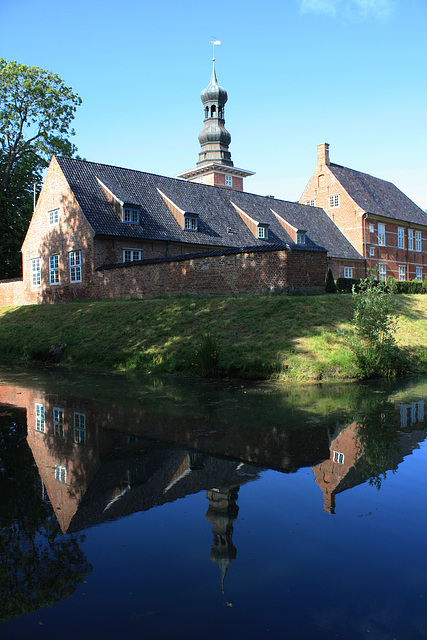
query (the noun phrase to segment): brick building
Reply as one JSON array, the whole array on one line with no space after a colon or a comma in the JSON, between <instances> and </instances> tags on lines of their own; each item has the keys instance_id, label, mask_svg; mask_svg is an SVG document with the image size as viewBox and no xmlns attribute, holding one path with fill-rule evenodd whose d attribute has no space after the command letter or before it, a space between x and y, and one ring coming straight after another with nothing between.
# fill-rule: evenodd
<instances>
[{"instance_id":1,"label":"brick building","mask_svg":"<svg viewBox=\"0 0 427 640\"><path fill-rule=\"evenodd\" d=\"M423 280L427 275L427 215L393 184L384 180L330 162L328 143L318 145L317 167L299 202L322 208L337 225L354 247L366 259L366 267L370 269L378 269L379 277L384 280L389 276L399 280ZM351 277L351 265L347 265L342 272L333 268L335 277Z\"/></svg>"},{"instance_id":2,"label":"brick building","mask_svg":"<svg viewBox=\"0 0 427 640\"><path fill-rule=\"evenodd\" d=\"M204 127L199 136L201 150L196 167L173 178L76 159L56 157L52 158L22 249L23 279L0 283L0 305L24 304L70 300L169 295L233 295L308 292L322 292L327 268L331 267L335 277L365 277L367 267L379 266L380 277L423 278L427 273L424 261L427 250L427 215L390 183L329 163L328 144L319 145L318 166L299 203L243 192L243 180L254 172L235 168L229 151L230 135L225 128L225 107L227 92L219 86L214 65L210 82L201 94L204 112Z\"/></svg>"}]
</instances>

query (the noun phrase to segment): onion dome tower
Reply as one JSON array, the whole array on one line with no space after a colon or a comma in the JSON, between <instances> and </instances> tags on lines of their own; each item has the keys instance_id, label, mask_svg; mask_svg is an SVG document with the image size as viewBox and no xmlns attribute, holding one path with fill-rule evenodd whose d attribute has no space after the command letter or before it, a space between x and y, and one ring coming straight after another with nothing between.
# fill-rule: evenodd
<instances>
[{"instance_id":1,"label":"onion dome tower","mask_svg":"<svg viewBox=\"0 0 427 640\"><path fill-rule=\"evenodd\" d=\"M215 67L215 56L214 58L211 78L208 85L201 93L201 99L204 110L204 127L198 137L201 148L198 161L195 169L180 173L177 177L186 179L190 181L225 187L243 191L243 178L252 175L253 172L234 167L229 149L231 137L225 126L225 105L228 98L226 90L218 84Z\"/></svg>"}]
</instances>

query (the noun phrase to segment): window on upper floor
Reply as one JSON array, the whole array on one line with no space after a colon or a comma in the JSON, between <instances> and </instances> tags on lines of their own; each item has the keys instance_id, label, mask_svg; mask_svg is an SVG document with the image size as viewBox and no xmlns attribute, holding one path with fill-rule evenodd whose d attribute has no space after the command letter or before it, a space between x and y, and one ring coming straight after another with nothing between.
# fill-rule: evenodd
<instances>
[{"instance_id":1,"label":"window on upper floor","mask_svg":"<svg viewBox=\"0 0 427 640\"><path fill-rule=\"evenodd\" d=\"M81 282L82 280L81 255L81 250L76 250L69 253L70 277L70 282L74 283Z\"/></svg>"},{"instance_id":2,"label":"window on upper floor","mask_svg":"<svg viewBox=\"0 0 427 640\"><path fill-rule=\"evenodd\" d=\"M123 262L129 262L140 261L142 258L142 251L138 249L124 249L123 252Z\"/></svg>"},{"instance_id":3,"label":"window on upper floor","mask_svg":"<svg viewBox=\"0 0 427 640\"><path fill-rule=\"evenodd\" d=\"M303 231L299 231L301 232L297 232L296 236L296 240L297 244L305 244L306 237L306 233Z\"/></svg>"},{"instance_id":4,"label":"window on upper floor","mask_svg":"<svg viewBox=\"0 0 427 640\"><path fill-rule=\"evenodd\" d=\"M340 464L344 464L344 454L342 453L337 451L333 451L333 462Z\"/></svg>"},{"instance_id":5,"label":"window on upper floor","mask_svg":"<svg viewBox=\"0 0 427 640\"><path fill-rule=\"evenodd\" d=\"M123 222L127 223L138 224L139 222L139 210L135 208L125 207L123 209Z\"/></svg>"},{"instance_id":6,"label":"window on upper floor","mask_svg":"<svg viewBox=\"0 0 427 640\"><path fill-rule=\"evenodd\" d=\"M260 239L268 239L268 228L267 226L258 224L257 231L257 238Z\"/></svg>"},{"instance_id":7,"label":"window on upper floor","mask_svg":"<svg viewBox=\"0 0 427 640\"><path fill-rule=\"evenodd\" d=\"M422 248L422 238L421 231L416 230L415 233L415 251L420 252L421 252Z\"/></svg>"},{"instance_id":8,"label":"window on upper floor","mask_svg":"<svg viewBox=\"0 0 427 640\"><path fill-rule=\"evenodd\" d=\"M413 230L409 228L408 228L407 232L408 250L413 250L414 248L414 244L413 239L414 241L413 234Z\"/></svg>"},{"instance_id":9,"label":"window on upper floor","mask_svg":"<svg viewBox=\"0 0 427 640\"><path fill-rule=\"evenodd\" d=\"M197 231L198 229L198 220L197 216L194 215L184 214L184 230L193 231Z\"/></svg>"},{"instance_id":10,"label":"window on upper floor","mask_svg":"<svg viewBox=\"0 0 427 640\"><path fill-rule=\"evenodd\" d=\"M422 282L423 278L423 271L422 267L416 267L416 280Z\"/></svg>"},{"instance_id":11,"label":"window on upper floor","mask_svg":"<svg viewBox=\"0 0 427 640\"><path fill-rule=\"evenodd\" d=\"M31 259L31 282L32 286L40 286L41 284L41 267L40 258L35 258Z\"/></svg>"},{"instance_id":12,"label":"window on upper floor","mask_svg":"<svg viewBox=\"0 0 427 640\"><path fill-rule=\"evenodd\" d=\"M49 256L49 280L51 285L55 285L60 283L60 259L59 255L55 254L56 255Z\"/></svg>"},{"instance_id":13,"label":"window on upper floor","mask_svg":"<svg viewBox=\"0 0 427 640\"><path fill-rule=\"evenodd\" d=\"M59 220L59 209L55 209L48 212L49 224L52 225L57 224Z\"/></svg>"},{"instance_id":14,"label":"window on upper floor","mask_svg":"<svg viewBox=\"0 0 427 640\"><path fill-rule=\"evenodd\" d=\"M55 406L53 410L54 424L54 435L58 437L64 437L64 409L56 407Z\"/></svg>"},{"instance_id":15,"label":"window on upper floor","mask_svg":"<svg viewBox=\"0 0 427 640\"><path fill-rule=\"evenodd\" d=\"M344 278L353 278L353 268L351 267L344 267Z\"/></svg>"},{"instance_id":16,"label":"window on upper floor","mask_svg":"<svg viewBox=\"0 0 427 640\"><path fill-rule=\"evenodd\" d=\"M370 233L374 233L375 232L375 228L373 223L369 223L369 231Z\"/></svg>"},{"instance_id":17,"label":"window on upper floor","mask_svg":"<svg viewBox=\"0 0 427 640\"><path fill-rule=\"evenodd\" d=\"M329 195L329 207L332 208L339 207L340 205L340 198L339 194Z\"/></svg>"},{"instance_id":18,"label":"window on upper floor","mask_svg":"<svg viewBox=\"0 0 427 640\"><path fill-rule=\"evenodd\" d=\"M40 403L36 403L35 405L36 427L36 431L43 433L45 433L45 405Z\"/></svg>"},{"instance_id":19,"label":"window on upper floor","mask_svg":"<svg viewBox=\"0 0 427 640\"><path fill-rule=\"evenodd\" d=\"M305 201L305 205L311 206L315 206L315 199L308 199Z\"/></svg>"},{"instance_id":20,"label":"window on upper floor","mask_svg":"<svg viewBox=\"0 0 427 640\"><path fill-rule=\"evenodd\" d=\"M385 225L381 223L378 223L378 245L383 246L385 246L386 242L385 229Z\"/></svg>"},{"instance_id":21,"label":"window on upper floor","mask_svg":"<svg viewBox=\"0 0 427 640\"><path fill-rule=\"evenodd\" d=\"M55 475L55 480L63 484L66 484L67 478L67 471L66 467L61 465L62 466L56 466L54 471Z\"/></svg>"},{"instance_id":22,"label":"window on upper floor","mask_svg":"<svg viewBox=\"0 0 427 640\"><path fill-rule=\"evenodd\" d=\"M82 413L76 412L74 414L74 442L77 444L86 444L86 415Z\"/></svg>"},{"instance_id":23,"label":"window on upper floor","mask_svg":"<svg viewBox=\"0 0 427 640\"><path fill-rule=\"evenodd\" d=\"M373 257L375 256L375 247L372 247L371 245L370 250L370 256Z\"/></svg>"},{"instance_id":24,"label":"window on upper floor","mask_svg":"<svg viewBox=\"0 0 427 640\"><path fill-rule=\"evenodd\" d=\"M406 279L406 266L403 265L399 265L398 270L399 281L405 281Z\"/></svg>"},{"instance_id":25,"label":"window on upper floor","mask_svg":"<svg viewBox=\"0 0 427 640\"><path fill-rule=\"evenodd\" d=\"M404 249L405 247L405 229L399 227L398 230L398 248L400 249Z\"/></svg>"},{"instance_id":26,"label":"window on upper floor","mask_svg":"<svg viewBox=\"0 0 427 640\"><path fill-rule=\"evenodd\" d=\"M230 187L234 186L233 185L233 180L231 175L225 175L225 186Z\"/></svg>"}]
</instances>

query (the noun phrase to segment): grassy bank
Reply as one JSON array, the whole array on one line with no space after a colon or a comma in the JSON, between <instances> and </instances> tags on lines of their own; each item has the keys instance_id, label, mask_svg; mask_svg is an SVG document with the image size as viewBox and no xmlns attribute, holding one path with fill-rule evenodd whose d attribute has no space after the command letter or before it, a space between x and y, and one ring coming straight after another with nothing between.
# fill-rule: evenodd
<instances>
[{"instance_id":1,"label":"grassy bank","mask_svg":"<svg viewBox=\"0 0 427 640\"><path fill-rule=\"evenodd\" d=\"M349 293L306 297L190 298L88 302L80 302L51 305L0 308L0 362L6 363L14 359L47 361L52 358L51 345L60 345L63 350L61 364L119 371L137 371L161 374L191 375L203 373L203 357L214 358L216 350L219 374L243 377L275 377L292 380L320 380L352 378L356 373L349 350L341 334L341 330L350 328L354 301ZM427 371L427 295L397 295L392 297L399 317L397 340L407 359L409 372ZM205 334L214 338L214 343L206 341Z\"/></svg>"}]
</instances>

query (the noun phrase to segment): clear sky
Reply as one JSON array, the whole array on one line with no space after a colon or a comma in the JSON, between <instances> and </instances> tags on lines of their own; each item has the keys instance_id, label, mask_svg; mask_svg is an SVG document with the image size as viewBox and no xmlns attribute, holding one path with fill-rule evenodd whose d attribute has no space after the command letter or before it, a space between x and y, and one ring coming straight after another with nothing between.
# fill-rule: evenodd
<instances>
[{"instance_id":1,"label":"clear sky","mask_svg":"<svg viewBox=\"0 0 427 640\"><path fill-rule=\"evenodd\" d=\"M150 0L75 0L66 3L55 0L0 0L0 57L55 72L80 95L83 101L74 121L79 156L88 160L172 176L195 166L199 151L198 134L204 126L200 91L210 83L212 48L209 42L215 38L223 42L215 51L218 81L227 91L226 126L232 137L230 149L235 166L257 172L245 181L245 190L290 200L298 200L316 165L316 144L328 141L331 161L393 182L424 210L427 206L427 0Z\"/></svg>"}]
</instances>

